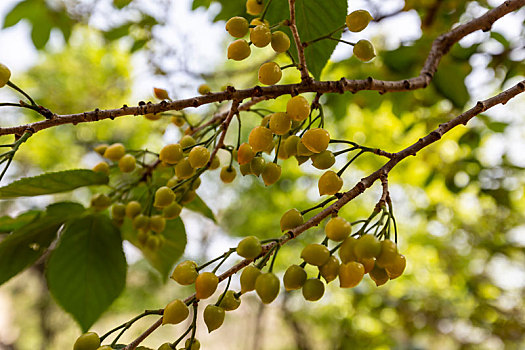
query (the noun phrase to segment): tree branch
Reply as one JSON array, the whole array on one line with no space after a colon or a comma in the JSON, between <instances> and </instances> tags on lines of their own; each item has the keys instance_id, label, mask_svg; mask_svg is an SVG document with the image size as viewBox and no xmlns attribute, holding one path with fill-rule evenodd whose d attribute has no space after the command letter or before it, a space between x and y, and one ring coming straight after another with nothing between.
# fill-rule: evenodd
<instances>
[{"instance_id":1,"label":"tree branch","mask_svg":"<svg viewBox=\"0 0 525 350\"><path fill-rule=\"evenodd\" d=\"M401 161L410 156L414 156L422 149L439 140L446 133L460 124L466 125L473 118L483 112L499 104L505 104L514 97L525 91L525 79L514 86L493 97L486 100L477 102L475 106L453 119L446 123L440 124L439 127L408 147L394 154L394 157L379 169L367 177L360 180L353 188L346 192L334 203L317 214L301 225L289 231L278 240L263 245L262 252L259 256L263 256L277 245L284 245L289 241L297 237L310 228L318 225L327 217L338 212L345 205L361 194L375 183L376 180L387 176L390 171ZM220 282L230 277L251 263L254 259L245 259L233 266L218 277ZM157 328L161 325L163 319L159 319L138 338L123 349L126 350L133 350L143 340ZM184 300L190 301L195 295L195 293ZM383 181L383 190L385 190L387 183Z\"/></svg>"},{"instance_id":2,"label":"tree branch","mask_svg":"<svg viewBox=\"0 0 525 350\"><path fill-rule=\"evenodd\" d=\"M450 31L438 37L434 42L419 76L408 79L395 81L376 80L371 77L363 80L351 80L344 78L337 81L313 81L306 84L302 83L262 87L258 86L250 89L238 90L232 87L224 92L213 93L201 96L169 102L163 101L157 104L140 102L139 106L133 107L124 106L118 109L102 110L97 109L93 111L75 114L61 115L53 115L52 119L19 126L0 128L0 135L16 134L20 135L27 130L35 132L60 125L92 122L104 119L114 119L118 117L130 115L142 115L150 113L159 113L172 110L180 110L190 107L198 107L202 105L230 100L237 100L242 101L248 98L255 98L264 97L271 100L285 94L295 95L306 92L329 93L343 93L349 91L353 93L364 90L375 90L381 93L414 90L424 88L430 83L442 57L449 51L453 44L469 34L478 30L488 31L494 22L505 15L518 9L525 5L525 0L508 0L501 5L487 12L483 15ZM295 4L295 0L290 0L290 4Z\"/></svg>"},{"instance_id":3,"label":"tree branch","mask_svg":"<svg viewBox=\"0 0 525 350\"><path fill-rule=\"evenodd\" d=\"M295 4L296 0L289 0L289 7L290 15L289 26L297 49L299 61L299 69L301 73L301 77L302 83L309 83L313 80L309 75L307 67L306 59L304 53L304 48L302 44L296 24L296 17Z\"/></svg>"}]
</instances>

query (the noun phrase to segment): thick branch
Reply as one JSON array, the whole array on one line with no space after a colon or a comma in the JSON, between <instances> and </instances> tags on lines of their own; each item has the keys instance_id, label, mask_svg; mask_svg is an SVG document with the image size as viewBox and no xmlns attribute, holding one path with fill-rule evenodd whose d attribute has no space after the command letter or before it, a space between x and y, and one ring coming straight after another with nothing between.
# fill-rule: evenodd
<instances>
[{"instance_id":1,"label":"thick branch","mask_svg":"<svg viewBox=\"0 0 525 350\"><path fill-rule=\"evenodd\" d=\"M494 22L505 15L518 9L525 5L525 0L508 0L501 5L489 11L483 15L442 35L435 40L423 68L418 76L410 79L394 81L377 80L370 77L364 80L350 80L343 78L338 81L314 81L307 84L292 84L263 87L257 86L251 89L239 90L232 88L224 92L214 93L187 99L170 102L164 101L158 104L148 103L139 103L139 106L133 107L124 106L118 109L104 110L96 110L88 112L57 116L51 119L14 127L0 128L0 135L16 134L21 135L27 130L35 132L60 125L69 124L75 124L115 118L128 115L142 115L150 113L158 113L173 110L180 110L190 107L198 107L202 105L229 100L237 100L241 101L248 98L256 98L263 97L270 99L288 94L293 95L307 92L328 93L343 93L349 91L353 93L364 90L375 90L381 93L413 90L426 87L431 81L441 59L458 40L477 30L489 30Z\"/></svg>"},{"instance_id":2,"label":"thick branch","mask_svg":"<svg viewBox=\"0 0 525 350\"><path fill-rule=\"evenodd\" d=\"M342 207L364 192L366 189L371 187L376 181L382 177L386 178L388 174L399 162L408 157L415 155L422 149L439 140L446 133L455 127L461 124L465 125L473 118L483 112L499 104L505 104L514 97L525 91L525 80L520 82L516 85L493 97L483 101L479 101L474 107L446 123L442 124L436 129L410 146L394 154L394 157L379 169L367 177L360 180L353 188L346 192L334 203L311 218L303 224L289 231L279 240L267 244L263 246L263 250L260 256L264 256L266 253L277 245L283 245L290 240L295 238L310 228L318 225L327 217L333 213L337 213ZM218 276L220 282L234 275L252 262L252 259L245 259ZM159 319L138 338L127 346L124 350L133 350L143 340L157 328L162 324L161 319ZM191 300L195 295L190 295L185 301ZM383 182L383 190L386 186L386 182Z\"/></svg>"}]
</instances>

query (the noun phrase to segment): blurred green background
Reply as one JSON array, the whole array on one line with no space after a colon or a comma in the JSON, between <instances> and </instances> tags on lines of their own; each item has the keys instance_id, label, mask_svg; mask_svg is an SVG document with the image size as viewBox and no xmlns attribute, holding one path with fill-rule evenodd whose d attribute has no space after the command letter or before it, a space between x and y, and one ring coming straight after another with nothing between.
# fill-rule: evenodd
<instances>
[{"instance_id":1,"label":"blurred green background","mask_svg":"<svg viewBox=\"0 0 525 350\"><path fill-rule=\"evenodd\" d=\"M270 306L262 306L254 295L246 295L239 310L228 314L223 328L208 335L201 324L197 336L205 349L525 349L525 159L523 154L525 134L524 97L520 97L505 106L480 116L464 127L457 128L439 142L397 166L390 176L391 193L399 227L399 250L408 258L405 275L378 288L367 277L356 289L342 290L333 281L318 303L305 302L299 292L284 293ZM5 9L0 39L1 47L17 48L17 42L6 42L13 30L36 47L36 58L13 78L41 104L60 114L137 104L139 100L152 100L152 86L166 87L173 98L195 95L197 85L207 81L215 92L228 82L238 88L256 85L256 66L273 56L270 50L260 50L243 63L226 62L225 51L229 39L223 33L224 19L243 13L242 1L103 1L24 1L21 7L15 0ZM374 92L322 96L331 135L393 152L400 150L482 98L486 98L522 79L525 71L523 43L525 14L524 9L499 21L490 33L477 33L457 44L443 61L432 84L425 90L381 95ZM316 182L321 173L307 162L299 167L294 159L284 160L282 180L268 188L255 178L237 178L233 184L223 186L216 172L206 176L198 193L214 211L218 225L190 211L182 213L189 239L184 257L203 262L234 246L240 237L252 234L264 239L279 236L279 217L289 208L305 209L317 203ZM384 8L381 1L351 1L350 9L367 8L381 21L372 25L368 38L374 42L379 57L366 65L351 56L349 48L340 46L323 72L323 79L355 78L402 79L417 75L433 39L456 23L479 15L498 2L446 0L406 1L394 1ZM101 142L123 142L130 149L148 148L157 152L165 143L179 139L181 132L165 119L153 122L140 117L127 117L112 121L49 129L31 138L19 151L9 179L45 171L94 166L98 159L91 147ZM41 262L0 287L0 349L69 349L80 332L72 318L59 309L47 291ZM130 244L125 246L129 267L126 290L92 329L101 334L146 309L160 308L174 298L187 296L191 290L163 280ZM58 198L88 203L89 191L79 190L66 195L0 202L1 213L12 215L32 207L41 207ZM312 229L282 248L275 265L280 274L291 264L299 262L300 249L309 242L323 240L322 227ZM344 208L340 214L350 221L368 217L381 193L378 184ZM385 160L365 154L345 174L345 189L383 164ZM144 343L152 347L177 338L187 325L164 327ZM36 116L5 109L0 120L2 126L34 121ZM261 119L255 113L242 113L244 134ZM284 110L287 97L260 104L262 109ZM218 109L220 105L188 111L195 120ZM135 325L123 340L131 340L148 325L147 319ZM287 69L282 83L298 81L298 74ZM205 48L212 39L214 51L208 56ZM278 63L289 64L287 57L277 57ZM401 33L392 34L392 28L402 26ZM3 101L13 97L2 92Z\"/></svg>"}]
</instances>

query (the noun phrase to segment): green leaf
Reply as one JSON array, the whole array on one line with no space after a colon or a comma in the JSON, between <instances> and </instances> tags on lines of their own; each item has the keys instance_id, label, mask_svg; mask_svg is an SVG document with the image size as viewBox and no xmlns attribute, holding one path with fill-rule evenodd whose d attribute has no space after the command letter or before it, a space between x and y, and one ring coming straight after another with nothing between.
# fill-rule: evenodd
<instances>
[{"instance_id":1,"label":"green leaf","mask_svg":"<svg viewBox=\"0 0 525 350\"><path fill-rule=\"evenodd\" d=\"M36 219L42 212L38 210L31 210L21 214L15 218L7 216L0 217L0 232L4 233L8 233L18 229Z\"/></svg>"},{"instance_id":2,"label":"green leaf","mask_svg":"<svg viewBox=\"0 0 525 350\"><path fill-rule=\"evenodd\" d=\"M3 28L7 28L16 25L21 19L27 18L31 16L34 9L34 0L27 0L19 3L6 15L3 24Z\"/></svg>"},{"instance_id":3,"label":"green leaf","mask_svg":"<svg viewBox=\"0 0 525 350\"><path fill-rule=\"evenodd\" d=\"M421 67L421 64L424 58L421 54L422 48L420 44L416 46L403 46L391 51L386 51L381 54L384 64L393 71L405 74Z\"/></svg>"},{"instance_id":4,"label":"green leaf","mask_svg":"<svg viewBox=\"0 0 525 350\"><path fill-rule=\"evenodd\" d=\"M44 48L50 37L51 29L52 29L52 25L48 20L47 16L42 16L32 21L33 27L32 26L31 37L32 41L35 47L39 50Z\"/></svg>"},{"instance_id":5,"label":"green leaf","mask_svg":"<svg viewBox=\"0 0 525 350\"><path fill-rule=\"evenodd\" d=\"M105 32L103 32L105 39L110 40L115 40L123 37L129 34L129 30L131 26L132 23L126 23L118 27L113 28Z\"/></svg>"},{"instance_id":6,"label":"green leaf","mask_svg":"<svg viewBox=\"0 0 525 350\"><path fill-rule=\"evenodd\" d=\"M75 170L69 170L51 173L46 173L38 176L20 179L6 186L0 188L0 198L11 198L25 196L35 196L70 191L77 188L87 186L108 184L108 176L102 173L84 169L77 169Z\"/></svg>"},{"instance_id":7,"label":"green leaf","mask_svg":"<svg viewBox=\"0 0 525 350\"><path fill-rule=\"evenodd\" d=\"M433 80L433 83L437 91L452 102L455 107L459 108L463 108L470 98L470 96L464 82L466 77L470 72L470 65L468 68L464 68L465 66L444 61L439 66Z\"/></svg>"},{"instance_id":8,"label":"green leaf","mask_svg":"<svg viewBox=\"0 0 525 350\"><path fill-rule=\"evenodd\" d=\"M16 229L13 233L7 236L0 244L0 284L5 282L29 266L36 262L55 238L58 230L63 223L72 218L81 214L85 210L80 204L65 202L55 204L48 207L45 213L29 223Z\"/></svg>"},{"instance_id":9,"label":"green leaf","mask_svg":"<svg viewBox=\"0 0 525 350\"><path fill-rule=\"evenodd\" d=\"M326 0L322 1L314 0L304 0L296 2L296 22L300 37L302 42L307 42L328 34L334 30L342 26L345 22L347 11L347 0ZM310 45L305 49L305 55L309 71L313 74L316 79L320 79L321 74L337 44L337 41L325 39ZM289 14L288 1L274 1L270 6L266 18L273 24L289 18ZM292 40L291 52L297 60L297 53ZM331 36L336 39L340 39L342 30ZM284 31L292 38L291 33L288 28L284 28Z\"/></svg>"},{"instance_id":10,"label":"green leaf","mask_svg":"<svg viewBox=\"0 0 525 350\"><path fill-rule=\"evenodd\" d=\"M212 211L206 204L199 195L193 201L185 205L184 208L186 208L190 210L201 214L205 217L210 219L216 223L216 219Z\"/></svg>"},{"instance_id":11,"label":"green leaf","mask_svg":"<svg viewBox=\"0 0 525 350\"><path fill-rule=\"evenodd\" d=\"M186 244L186 234L183 222L180 218L166 221L166 228L162 233L165 239L164 243L158 250L154 251L142 246L137 239L137 231L133 229L130 220L126 219L121 228L123 237L141 250L144 256L149 262L161 275L164 280L166 280L171 272L175 263L183 254Z\"/></svg>"},{"instance_id":12,"label":"green leaf","mask_svg":"<svg viewBox=\"0 0 525 350\"><path fill-rule=\"evenodd\" d=\"M125 285L127 264L122 248L122 243L119 231L107 216L99 214L92 214L80 218L68 224L65 228L57 247L51 254L47 265L46 276L50 292L65 311L71 314L81 327L83 331L87 331L90 327L121 293Z\"/></svg>"}]
</instances>

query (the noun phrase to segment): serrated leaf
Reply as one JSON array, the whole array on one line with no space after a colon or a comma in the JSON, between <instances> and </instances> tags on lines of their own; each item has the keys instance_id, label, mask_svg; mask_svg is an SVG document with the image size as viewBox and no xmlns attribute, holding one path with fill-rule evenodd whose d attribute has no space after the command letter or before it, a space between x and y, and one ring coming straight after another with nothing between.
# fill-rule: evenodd
<instances>
[{"instance_id":1,"label":"serrated leaf","mask_svg":"<svg viewBox=\"0 0 525 350\"><path fill-rule=\"evenodd\" d=\"M58 230L63 223L72 218L81 214L85 210L80 204L65 202L49 206L45 213L41 215L27 224L17 229L0 243L0 284L5 282L38 260L55 238Z\"/></svg>"},{"instance_id":2,"label":"serrated leaf","mask_svg":"<svg viewBox=\"0 0 525 350\"><path fill-rule=\"evenodd\" d=\"M185 205L184 208L188 209L195 212L202 214L205 217L210 219L216 223L216 219L212 211L206 204L202 199L200 196L196 196L196 198L191 202Z\"/></svg>"},{"instance_id":3,"label":"serrated leaf","mask_svg":"<svg viewBox=\"0 0 525 350\"><path fill-rule=\"evenodd\" d=\"M57 247L50 255L47 266L46 274L49 290L60 306L78 322L83 331L87 331L91 326L121 293L125 285L127 265L123 251L120 233L107 216L99 214L92 214L70 222L65 228Z\"/></svg>"},{"instance_id":4,"label":"serrated leaf","mask_svg":"<svg viewBox=\"0 0 525 350\"><path fill-rule=\"evenodd\" d=\"M139 243L137 239L137 231L133 229L130 220L126 219L121 228L123 237L141 250L144 256L148 261L161 275L164 280L166 280L171 272L175 263L184 252L186 244L186 234L183 222L180 218L167 221L165 230L162 233L165 239L163 244L158 250L153 251Z\"/></svg>"},{"instance_id":5,"label":"serrated leaf","mask_svg":"<svg viewBox=\"0 0 525 350\"><path fill-rule=\"evenodd\" d=\"M106 174L85 169L76 169L50 173L47 173L33 177L23 178L8 185L0 188L0 198L12 198L24 196L35 196L70 191L77 188L86 186L107 184L109 179Z\"/></svg>"},{"instance_id":6,"label":"serrated leaf","mask_svg":"<svg viewBox=\"0 0 525 350\"><path fill-rule=\"evenodd\" d=\"M29 223L38 217L42 212L38 210L31 210L26 212L25 212L14 218L10 216L6 216L0 217L0 232L4 233L8 233L18 229L23 226Z\"/></svg>"}]
</instances>

